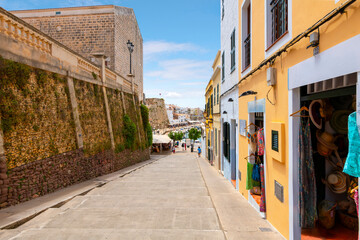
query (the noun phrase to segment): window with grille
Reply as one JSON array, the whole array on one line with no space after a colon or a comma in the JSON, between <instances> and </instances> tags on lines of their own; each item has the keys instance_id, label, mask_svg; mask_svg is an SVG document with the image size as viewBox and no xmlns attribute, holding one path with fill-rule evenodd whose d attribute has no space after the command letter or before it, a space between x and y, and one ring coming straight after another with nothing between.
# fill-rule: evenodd
<instances>
[{"instance_id":1,"label":"window with grille","mask_svg":"<svg viewBox=\"0 0 360 240\"><path fill-rule=\"evenodd\" d=\"M222 56L222 81L226 80L225 79L225 51L223 51Z\"/></svg>"},{"instance_id":2,"label":"window with grille","mask_svg":"<svg viewBox=\"0 0 360 240\"><path fill-rule=\"evenodd\" d=\"M231 72L235 70L236 61L235 60L236 53L235 50L236 46L235 48L235 28L231 35Z\"/></svg>"},{"instance_id":3,"label":"window with grille","mask_svg":"<svg viewBox=\"0 0 360 240\"><path fill-rule=\"evenodd\" d=\"M243 42L243 66L243 70L250 66L251 62L251 4L249 1L249 4L243 9L243 13L244 15L242 18L243 22L244 20L242 32L243 39L245 39Z\"/></svg>"},{"instance_id":4,"label":"window with grille","mask_svg":"<svg viewBox=\"0 0 360 240\"><path fill-rule=\"evenodd\" d=\"M270 4L271 14L272 31L271 36L271 44L275 43L278 39L282 37L288 30L288 0L271 0Z\"/></svg>"}]
</instances>

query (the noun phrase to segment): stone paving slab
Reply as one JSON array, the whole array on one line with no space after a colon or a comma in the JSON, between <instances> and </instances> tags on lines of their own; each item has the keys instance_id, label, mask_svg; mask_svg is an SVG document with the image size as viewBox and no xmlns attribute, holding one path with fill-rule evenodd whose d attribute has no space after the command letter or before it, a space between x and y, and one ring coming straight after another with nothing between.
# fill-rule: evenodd
<instances>
[{"instance_id":1,"label":"stone paving slab","mask_svg":"<svg viewBox=\"0 0 360 240\"><path fill-rule=\"evenodd\" d=\"M200 230L186 230L182 229L178 230L112 230L106 229L102 230L84 229L32 229L28 231L20 233L16 231L8 232L3 235L0 232L0 238L7 237L6 239L12 237L13 240L89 240L153 240L225 240L224 233L220 230L212 230L208 231Z\"/></svg>"},{"instance_id":2,"label":"stone paving slab","mask_svg":"<svg viewBox=\"0 0 360 240\"><path fill-rule=\"evenodd\" d=\"M215 211L213 208L204 209L188 208L104 208L99 209L71 209L58 215L43 227L46 228L63 228L72 229L76 228L93 229L183 229L206 230L220 230Z\"/></svg>"},{"instance_id":3,"label":"stone paving slab","mask_svg":"<svg viewBox=\"0 0 360 240\"><path fill-rule=\"evenodd\" d=\"M279 233L251 207L238 191L202 158L196 158L196 154L184 153L177 154L162 158L146 166L121 177L115 177L104 185L95 188L85 195L76 197L59 208L51 208L16 229L0 231L0 239L23 239L27 240L50 239L72 239L76 240L111 239L177 240L182 239L186 240L263 239L268 239L272 240L283 239ZM269 232L261 232L260 227L268 228Z\"/></svg>"},{"instance_id":4,"label":"stone paving slab","mask_svg":"<svg viewBox=\"0 0 360 240\"><path fill-rule=\"evenodd\" d=\"M159 207L159 203L161 203L161 207L166 208L213 208L211 200L209 196L174 196L170 198L166 196L145 196L140 198L136 195L123 195L116 200L118 201L113 201L113 196L103 195L92 195L90 196L81 196L77 197L68 203L63 206L64 209L69 208L104 208L104 206L111 208L126 208L133 207L137 208L144 207L154 208Z\"/></svg>"}]
</instances>

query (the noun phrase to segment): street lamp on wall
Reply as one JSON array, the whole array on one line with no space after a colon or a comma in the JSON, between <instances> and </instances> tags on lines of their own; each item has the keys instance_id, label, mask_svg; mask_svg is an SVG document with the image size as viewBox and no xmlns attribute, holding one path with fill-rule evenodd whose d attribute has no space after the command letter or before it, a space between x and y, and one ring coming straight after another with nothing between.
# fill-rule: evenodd
<instances>
[{"instance_id":1,"label":"street lamp on wall","mask_svg":"<svg viewBox=\"0 0 360 240\"><path fill-rule=\"evenodd\" d=\"M134 49L134 46L132 42L129 41L131 40L128 40L127 45L130 55L130 76L132 74L132 70L131 65L132 61L131 60L131 55Z\"/></svg>"}]
</instances>

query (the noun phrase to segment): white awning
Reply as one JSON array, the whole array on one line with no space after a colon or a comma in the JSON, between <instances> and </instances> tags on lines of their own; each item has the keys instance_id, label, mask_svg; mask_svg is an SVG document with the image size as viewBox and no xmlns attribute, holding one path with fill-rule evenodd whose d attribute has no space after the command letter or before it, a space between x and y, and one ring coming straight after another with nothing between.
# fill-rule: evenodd
<instances>
[{"instance_id":1,"label":"white awning","mask_svg":"<svg viewBox=\"0 0 360 240\"><path fill-rule=\"evenodd\" d=\"M159 144L163 143L164 144L170 143L172 140L166 135L153 135L153 144Z\"/></svg>"}]
</instances>

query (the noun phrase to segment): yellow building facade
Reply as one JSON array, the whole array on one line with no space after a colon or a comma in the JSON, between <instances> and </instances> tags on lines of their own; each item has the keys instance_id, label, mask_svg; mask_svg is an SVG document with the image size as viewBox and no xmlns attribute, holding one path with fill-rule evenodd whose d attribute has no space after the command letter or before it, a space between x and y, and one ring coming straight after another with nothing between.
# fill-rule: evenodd
<instances>
[{"instance_id":1,"label":"yellow building facade","mask_svg":"<svg viewBox=\"0 0 360 240\"><path fill-rule=\"evenodd\" d=\"M331 132L335 138L340 133L329 129L326 118L322 120L325 124L318 130L308 116L309 112L304 111L297 114L305 117L295 117L289 116L304 106L308 108L313 101L332 102L336 112L336 98L351 98L359 104L359 98L355 92L359 92L360 64L360 2L352 0L327 1L313 0L296 1L292 0L264 1L242 0L239 3L239 29L238 33L240 66L238 87L239 91L239 122L240 128L238 148L239 152L239 171L242 177L239 183L239 191L259 213L265 218L287 239L300 239L307 234L311 237L313 233L305 231L299 221L302 209L299 205L304 184L299 182L303 177L300 166L301 143L298 142L302 134L299 130L303 121L309 120L314 148L312 154L315 175L314 185L318 186L315 194L317 200L341 201L340 195L333 194L321 181L331 171L328 163L318 154L319 136L323 132ZM258 163L264 171L264 179L260 181L260 196L252 185L249 166ZM264 154L259 147L259 135L264 137ZM348 111L355 111L356 107L352 109L350 103ZM253 142L258 142L255 148ZM319 205L315 203L317 210Z\"/></svg>"},{"instance_id":2,"label":"yellow building facade","mask_svg":"<svg viewBox=\"0 0 360 240\"><path fill-rule=\"evenodd\" d=\"M206 136L205 141L205 145L206 149L204 149L206 158L210 161L214 160L213 159L213 148L212 146L213 142L212 138L213 132L213 82L211 78L205 90L205 103L206 101L204 114L205 120L205 132Z\"/></svg>"},{"instance_id":3,"label":"yellow building facade","mask_svg":"<svg viewBox=\"0 0 360 240\"><path fill-rule=\"evenodd\" d=\"M213 145L212 143L213 151L213 163L216 169L219 170L221 169L220 155L221 139L221 134L220 136L221 128L221 123L220 102L221 80L221 51L218 51L212 66L213 72L211 79L213 82L213 130L212 128L213 134Z\"/></svg>"}]
</instances>

